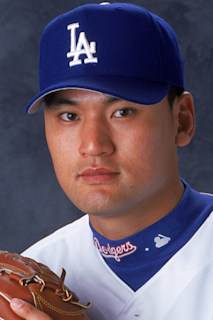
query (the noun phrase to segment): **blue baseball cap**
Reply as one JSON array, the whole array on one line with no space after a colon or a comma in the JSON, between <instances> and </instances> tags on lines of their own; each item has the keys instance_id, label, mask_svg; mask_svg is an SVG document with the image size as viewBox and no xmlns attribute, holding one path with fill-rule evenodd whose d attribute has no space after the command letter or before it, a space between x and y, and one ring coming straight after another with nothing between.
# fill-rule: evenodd
<instances>
[{"instance_id":1,"label":"blue baseball cap","mask_svg":"<svg viewBox=\"0 0 213 320\"><path fill-rule=\"evenodd\" d=\"M30 102L26 108L26 112L33 113L39 109L45 96L54 91L75 88L90 90L110 95L124 100L147 105L154 104L162 100L168 92L171 84L184 89L183 70L183 62L174 31L164 20L142 7L126 3L103 3L101 4L87 4L79 7L58 17L48 24L41 36L39 69L40 91Z\"/></svg>"}]
</instances>

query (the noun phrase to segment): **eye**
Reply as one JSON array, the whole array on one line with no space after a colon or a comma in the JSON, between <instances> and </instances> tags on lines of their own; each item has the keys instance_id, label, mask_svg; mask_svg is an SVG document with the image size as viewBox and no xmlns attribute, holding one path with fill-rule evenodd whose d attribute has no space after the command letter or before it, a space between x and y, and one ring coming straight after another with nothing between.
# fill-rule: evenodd
<instances>
[{"instance_id":1,"label":"eye","mask_svg":"<svg viewBox=\"0 0 213 320\"><path fill-rule=\"evenodd\" d=\"M115 112L114 112L113 116L119 118L127 117L128 116L132 114L133 112L133 110L129 108L124 108L120 109Z\"/></svg>"},{"instance_id":2,"label":"eye","mask_svg":"<svg viewBox=\"0 0 213 320\"><path fill-rule=\"evenodd\" d=\"M61 116L62 120L69 122L74 121L79 119L79 116L75 113L69 112L65 112L61 114L60 113L60 118Z\"/></svg>"}]
</instances>

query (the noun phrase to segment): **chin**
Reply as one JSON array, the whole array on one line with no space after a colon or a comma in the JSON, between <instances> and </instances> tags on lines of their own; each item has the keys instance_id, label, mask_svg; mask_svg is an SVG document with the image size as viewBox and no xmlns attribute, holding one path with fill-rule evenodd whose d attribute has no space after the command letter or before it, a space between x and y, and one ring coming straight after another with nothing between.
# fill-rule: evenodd
<instances>
[{"instance_id":1,"label":"chin","mask_svg":"<svg viewBox=\"0 0 213 320\"><path fill-rule=\"evenodd\" d=\"M114 208L116 203L115 199L113 199L112 194L103 188L99 188L99 190L94 190L87 192L78 192L70 194L69 199L74 203L76 207L80 209L82 212L95 215L103 215L109 213Z\"/></svg>"}]
</instances>

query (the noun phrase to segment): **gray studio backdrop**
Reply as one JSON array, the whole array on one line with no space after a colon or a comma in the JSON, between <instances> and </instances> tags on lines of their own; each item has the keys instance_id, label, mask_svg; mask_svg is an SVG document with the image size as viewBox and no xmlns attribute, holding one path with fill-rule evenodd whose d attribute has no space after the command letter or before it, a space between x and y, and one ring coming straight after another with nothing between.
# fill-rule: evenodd
<instances>
[{"instance_id":1,"label":"gray studio backdrop","mask_svg":"<svg viewBox=\"0 0 213 320\"><path fill-rule=\"evenodd\" d=\"M24 114L24 109L29 100L38 90L38 56L39 40L43 29L49 21L58 15L90 1L60 0L0 0L0 142L0 248L20 252L44 236L79 217L81 213L72 205L60 189L55 177L51 161L45 141L42 109L38 114L30 116ZM180 167L181 175L195 188L207 192L213 192L213 156L213 102L213 0L135 0L131 2L144 6L168 21L176 31L185 63L185 77L186 89L192 92L195 101L197 130L191 145L179 151Z\"/></svg>"}]
</instances>

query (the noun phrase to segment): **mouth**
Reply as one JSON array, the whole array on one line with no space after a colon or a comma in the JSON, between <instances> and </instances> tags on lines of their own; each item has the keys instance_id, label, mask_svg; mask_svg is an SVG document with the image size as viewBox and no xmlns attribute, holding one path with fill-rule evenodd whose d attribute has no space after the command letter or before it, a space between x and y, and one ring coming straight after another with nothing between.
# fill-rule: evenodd
<instances>
[{"instance_id":1,"label":"mouth","mask_svg":"<svg viewBox=\"0 0 213 320\"><path fill-rule=\"evenodd\" d=\"M91 184L102 184L106 182L109 182L114 179L119 175L119 172L106 168L96 168L91 167L91 168L86 169L81 173L80 173L78 177L82 179L84 181Z\"/></svg>"}]
</instances>

